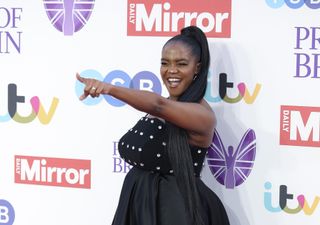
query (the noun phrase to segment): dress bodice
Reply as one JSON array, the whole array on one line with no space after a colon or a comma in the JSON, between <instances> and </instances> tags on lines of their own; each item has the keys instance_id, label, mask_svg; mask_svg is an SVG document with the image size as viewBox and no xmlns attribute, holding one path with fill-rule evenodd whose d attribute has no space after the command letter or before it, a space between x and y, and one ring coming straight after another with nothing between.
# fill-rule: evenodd
<instances>
[{"instance_id":1,"label":"dress bodice","mask_svg":"<svg viewBox=\"0 0 320 225\"><path fill-rule=\"evenodd\" d=\"M165 174L169 174L174 172L172 169L168 155L167 147L168 135L166 123L157 118L143 117L119 140L118 149L121 157L128 163L135 167L138 167L142 169ZM191 155L193 160L194 170L196 176L199 176L202 168L207 149L194 146L190 146Z\"/></svg>"}]
</instances>

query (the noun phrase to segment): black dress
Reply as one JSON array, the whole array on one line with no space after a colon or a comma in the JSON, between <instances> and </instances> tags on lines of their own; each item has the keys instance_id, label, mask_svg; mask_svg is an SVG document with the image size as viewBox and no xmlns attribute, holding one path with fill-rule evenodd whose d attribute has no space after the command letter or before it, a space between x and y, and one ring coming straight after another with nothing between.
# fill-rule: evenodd
<instances>
[{"instance_id":1,"label":"black dress","mask_svg":"<svg viewBox=\"0 0 320 225\"><path fill-rule=\"evenodd\" d=\"M133 166L126 176L122 189L118 206L113 221L112 225L193 225L188 221L183 199L178 189L173 171L170 164L166 148L168 136L165 123L156 118L142 117L133 128L128 131L120 140L118 146L119 152L121 156L125 161ZM222 203L215 193L206 186L200 178L200 175L207 149L190 146L197 186L200 197L201 210L200 211L205 225L229 225L228 217Z\"/></svg>"}]
</instances>

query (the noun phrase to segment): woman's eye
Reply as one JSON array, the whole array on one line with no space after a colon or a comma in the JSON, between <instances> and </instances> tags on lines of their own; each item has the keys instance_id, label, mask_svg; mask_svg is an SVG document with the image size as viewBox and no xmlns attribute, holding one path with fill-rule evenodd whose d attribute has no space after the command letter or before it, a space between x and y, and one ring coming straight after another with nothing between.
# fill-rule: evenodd
<instances>
[{"instance_id":1,"label":"woman's eye","mask_svg":"<svg viewBox=\"0 0 320 225\"><path fill-rule=\"evenodd\" d=\"M162 67L163 66L167 65L167 63L165 62L161 62Z\"/></svg>"}]
</instances>

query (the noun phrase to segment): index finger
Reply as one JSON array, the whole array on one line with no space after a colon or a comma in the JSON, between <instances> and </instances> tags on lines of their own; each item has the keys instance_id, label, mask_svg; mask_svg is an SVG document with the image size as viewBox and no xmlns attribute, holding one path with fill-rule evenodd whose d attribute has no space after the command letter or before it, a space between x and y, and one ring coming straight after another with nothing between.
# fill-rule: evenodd
<instances>
[{"instance_id":1,"label":"index finger","mask_svg":"<svg viewBox=\"0 0 320 225\"><path fill-rule=\"evenodd\" d=\"M85 78L81 77L78 72L77 74L76 72L76 76L77 80L81 82L81 83L85 83Z\"/></svg>"}]
</instances>

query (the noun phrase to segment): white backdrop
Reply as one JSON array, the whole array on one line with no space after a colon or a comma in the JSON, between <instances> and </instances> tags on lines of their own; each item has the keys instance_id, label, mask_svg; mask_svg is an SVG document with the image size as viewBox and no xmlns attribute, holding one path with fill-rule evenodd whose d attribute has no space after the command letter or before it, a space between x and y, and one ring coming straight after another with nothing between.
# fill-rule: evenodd
<instances>
[{"instance_id":1,"label":"white backdrop","mask_svg":"<svg viewBox=\"0 0 320 225\"><path fill-rule=\"evenodd\" d=\"M125 72L131 79L141 71L147 71L159 78L150 78L154 85L159 79L160 54L162 46L169 37L165 35L157 36L154 32L133 36L127 34L128 5L144 1L88 1L87 5L93 6L91 15L82 29L70 35L66 35L51 24L42 1L5 0L0 3L0 127L1 132L0 153L0 224L11 225L66 225L111 224L125 175L125 168L116 152L115 143L143 114L126 105L117 107L102 97L98 100L85 103L78 100L77 91L80 87L75 78L75 72L90 76L94 73L101 79L113 75L121 78ZM304 6L302 1L244 0L233 1L229 16L231 27L230 37L219 37L215 34L208 38L212 57L208 92L206 98L215 112L218 119L217 129L225 147L232 146L236 149L245 132L251 128L256 134L256 154L251 172L243 183L232 188L227 188L216 180L210 170L206 160L201 179L219 195L227 210L232 225L267 225L318 224L320 213L318 208L320 183L317 178L319 168L319 123L318 72L320 39L319 12L319 0L307 1ZM252 95L256 89L256 98L244 97L234 104L219 99L219 76L222 72L227 74L227 82L233 83L233 88L228 87L226 93L229 98L235 98L239 93L238 84L245 84L248 94ZM24 123L8 114L16 105L16 113L26 118L33 110L37 111L36 103L32 109L30 99L36 100L38 96L44 111L35 112L38 116ZM298 117L287 118L288 130L283 129L284 114L280 112L281 106L303 106L302 111L296 109ZM297 130L299 138L304 132L307 138L297 143L282 144L283 132L293 132ZM230 1L195 1L199 8L194 12L211 12L209 8L203 11L200 4L212 4L213 11ZM47 167L61 168L62 182L57 181L54 174L52 183L45 175ZM75 177L81 169L87 172L85 184L77 183ZM177 0L168 0L172 9L182 4ZM24 172L30 180L23 184L21 176ZM148 7L162 1L148 1ZM64 180L66 174L72 187L65 187L68 180ZM297 56L300 60L298 67L300 74L297 78ZM279 208L279 201L288 208ZM166 91L162 88L161 95L166 96ZM188 0L190 4L195 4L193 0ZM27 157L38 161L26 160ZM38 180L36 175L42 173ZM289 211L296 208L296 212Z\"/></svg>"}]
</instances>

